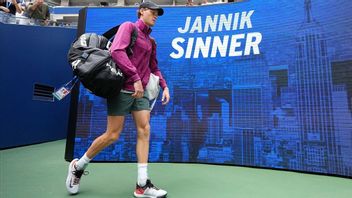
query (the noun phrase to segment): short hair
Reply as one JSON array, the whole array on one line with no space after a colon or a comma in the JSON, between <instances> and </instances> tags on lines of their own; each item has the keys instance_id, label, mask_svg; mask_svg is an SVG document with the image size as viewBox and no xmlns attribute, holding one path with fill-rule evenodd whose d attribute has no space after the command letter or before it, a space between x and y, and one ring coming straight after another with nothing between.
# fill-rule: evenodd
<instances>
[{"instance_id":1,"label":"short hair","mask_svg":"<svg viewBox=\"0 0 352 198\"><path fill-rule=\"evenodd\" d=\"M140 10L143 9L148 9L146 8L140 8L137 10L137 14L138 20L141 16Z\"/></svg>"}]
</instances>

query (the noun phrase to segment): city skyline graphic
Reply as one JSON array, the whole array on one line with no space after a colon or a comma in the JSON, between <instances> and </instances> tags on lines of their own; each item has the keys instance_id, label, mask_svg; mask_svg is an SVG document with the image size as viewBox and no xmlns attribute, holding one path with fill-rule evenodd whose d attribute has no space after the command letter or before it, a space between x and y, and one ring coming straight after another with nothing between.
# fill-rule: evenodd
<instances>
[{"instance_id":1,"label":"city skyline graphic","mask_svg":"<svg viewBox=\"0 0 352 198\"><path fill-rule=\"evenodd\" d=\"M193 9L185 8L165 8L165 13L170 13L169 18L161 19L153 30L153 36L158 40L158 54L159 66L168 83L172 99L169 105L163 106L158 101L151 114L151 125L150 162L190 162L224 164L295 170L308 172L348 176L352 176L352 34L352 15L342 10L352 9L352 5L346 0L342 0L338 9L332 0L304 0L293 2L286 0L277 0L269 3L257 1L244 2L236 4L206 6ZM245 10L255 10L252 19L253 29L244 31L261 32L263 36L259 54L237 57L172 59L169 55L172 50L170 44L174 34L170 28L176 29L181 26L180 22L170 23L173 14L179 13L181 17L235 12ZM76 128L73 153L74 157L81 157L94 139L106 130L106 100L94 96L81 86L78 99ZM123 131L118 141L104 150L93 159L97 161L127 162L136 161L135 147L136 143L136 130L131 116L127 116ZM99 17L106 18L107 14L101 14L102 10L88 9L86 32L96 30ZM132 11L116 8L116 12L108 12L112 16L121 16L128 13L132 16ZM228 32L222 33L216 32L220 35L230 34ZM89 18L94 18L93 22L89 22ZM209 31L209 35L216 34Z\"/></svg>"}]
</instances>

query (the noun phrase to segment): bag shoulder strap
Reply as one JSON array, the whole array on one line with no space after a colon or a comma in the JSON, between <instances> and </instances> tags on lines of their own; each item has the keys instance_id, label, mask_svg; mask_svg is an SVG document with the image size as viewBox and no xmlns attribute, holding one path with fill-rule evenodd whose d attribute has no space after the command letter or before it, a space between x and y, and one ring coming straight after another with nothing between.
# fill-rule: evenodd
<instances>
[{"instance_id":1,"label":"bag shoulder strap","mask_svg":"<svg viewBox=\"0 0 352 198\"><path fill-rule=\"evenodd\" d=\"M138 35L138 31L136 26L134 24L134 26L131 36L131 40L126 52L128 53L126 54L130 55L128 56L133 55L133 50L132 50L136 42Z\"/></svg>"},{"instance_id":2,"label":"bag shoulder strap","mask_svg":"<svg viewBox=\"0 0 352 198\"><path fill-rule=\"evenodd\" d=\"M111 28L104 33L103 32L103 36L109 40L112 38L113 38L120 26L121 25L117 25L117 26Z\"/></svg>"},{"instance_id":3,"label":"bag shoulder strap","mask_svg":"<svg viewBox=\"0 0 352 198\"><path fill-rule=\"evenodd\" d=\"M133 24L133 30L131 34L131 40L129 45L126 50L128 56L132 55L133 54L133 50L132 49L135 44L136 41L138 36L138 32L137 28L135 24ZM103 32L103 36L112 42L113 42L114 37L116 34L120 26L121 25L117 25L117 26L111 28L104 33Z\"/></svg>"}]
</instances>

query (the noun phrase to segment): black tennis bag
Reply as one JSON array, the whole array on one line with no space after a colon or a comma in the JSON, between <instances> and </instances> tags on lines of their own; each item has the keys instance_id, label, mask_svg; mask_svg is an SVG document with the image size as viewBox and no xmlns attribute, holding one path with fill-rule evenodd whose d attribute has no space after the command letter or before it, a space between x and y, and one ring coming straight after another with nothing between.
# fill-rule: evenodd
<instances>
[{"instance_id":1,"label":"black tennis bag","mask_svg":"<svg viewBox=\"0 0 352 198\"><path fill-rule=\"evenodd\" d=\"M68 61L72 67L74 75L76 75L85 88L95 95L105 98L113 97L119 94L124 82L124 75L113 60L108 49L111 43L107 37L113 37L119 26L117 26L104 33L104 36L93 33L87 33L83 34L76 40L72 44L68 54ZM137 32L135 29L131 37L131 42L127 50L128 55L131 55L133 46L137 37Z\"/></svg>"}]
</instances>

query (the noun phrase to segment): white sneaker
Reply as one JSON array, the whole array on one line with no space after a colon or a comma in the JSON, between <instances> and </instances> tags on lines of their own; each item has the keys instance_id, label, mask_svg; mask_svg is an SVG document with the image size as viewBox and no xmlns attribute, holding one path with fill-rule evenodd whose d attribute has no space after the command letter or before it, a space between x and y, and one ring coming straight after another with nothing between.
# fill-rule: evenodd
<instances>
[{"instance_id":1,"label":"white sneaker","mask_svg":"<svg viewBox=\"0 0 352 198\"><path fill-rule=\"evenodd\" d=\"M144 186L143 187L138 185L138 183L137 182L136 189L134 192L134 196L140 198L164 198L167 196L167 192L164 190L160 189L153 185L149 179L148 178L146 185Z\"/></svg>"},{"instance_id":2,"label":"white sneaker","mask_svg":"<svg viewBox=\"0 0 352 198\"><path fill-rule=\"evenodd\" d=\"M78 160L79 159L73 159L70 164L68 169L68 173L66 181L66 185L67 191L71 194L77 194L79 191L79 187L80 179L83 174L87 174L89 172L82 170L77 170L75 167L75 165Z\"/></svg>"}]
</instances>

